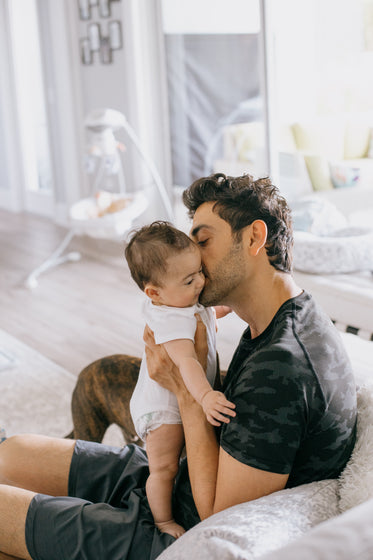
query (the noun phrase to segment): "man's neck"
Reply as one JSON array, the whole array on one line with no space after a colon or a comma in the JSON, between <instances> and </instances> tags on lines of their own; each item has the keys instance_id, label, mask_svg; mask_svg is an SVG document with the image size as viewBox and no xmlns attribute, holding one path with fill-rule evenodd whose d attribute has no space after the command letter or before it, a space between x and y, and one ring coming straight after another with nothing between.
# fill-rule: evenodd
<instances>
[{"instance_id":1,"label":"man's neck","mask_svg":"<svg viewBox=\"0 0 373 560\"><path fill-rule=\"evenodd\" d=\"M297 286L292 276L289 274L270 270L268 275L261 275L257 277L258 281L254 278L250 283L250 288L248 289L235 300L240 303L232 302L230 305L237 315L250 326L251 334L252 338L259 336L269 325L279 309L286 301L302 293L302 289Z\"/></svg>"}]
</instances>

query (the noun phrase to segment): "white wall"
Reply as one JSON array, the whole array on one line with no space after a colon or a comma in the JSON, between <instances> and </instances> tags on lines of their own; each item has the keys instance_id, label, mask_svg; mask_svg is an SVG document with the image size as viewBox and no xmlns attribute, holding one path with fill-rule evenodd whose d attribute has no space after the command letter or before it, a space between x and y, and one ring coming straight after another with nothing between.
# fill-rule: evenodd
<instances>
[{"instance_id":1,"label":"white wall","mask_svg":"<svg viewBox=\"0 0 373 560\"><path fill-rule=\"evenodd\" d=\"M87 21L80 20L76 6L70 6L70 16L72 32L69 40L77 46L81 38L87 36L89 23L96 22L100 24L102 35L107 35L109 20L120 20L122 27L123 49L113 51L112 64L102 64L99 59L99 53L94 53L93 65L83 65L79 59L75 61L76 88L80 99L80 125L82 129L85 116L94 109L106 107L117 110L124 114L138 137L144 150L153 161L170 195L172 190L171 179L166 81L164 66L163 41L161 27L159 2L155 0L150 3L146 0L125 0L111 3L112 12L110 18L100 18L96 7L92 9L92 19ZM144 220L166 217L152 178L132 142L124 131L118 131L115 136L127 146L123 159L127 190L132 191L141 188L145 185L151 211L144 216Z\"/></svg>"},{"instance_id":2,"label":"white wall","mask_svg":"<svg viewBox=\"0 0 373 560\"><path fill-rule=\"evenodd\" d=\"M2 75L0 82L0 195L0 206L9 210L17 211L22 208L19 195L19 185L22 179L21 178L19 159L20 146L17 131L17 120L12 101L14 99L15 93L13 86L13 79L12 68L9 63L10 55L9 43L10 39L9 32L9 16L7 2L0 0L0 66Z\"/></svg>"}]
</instances>

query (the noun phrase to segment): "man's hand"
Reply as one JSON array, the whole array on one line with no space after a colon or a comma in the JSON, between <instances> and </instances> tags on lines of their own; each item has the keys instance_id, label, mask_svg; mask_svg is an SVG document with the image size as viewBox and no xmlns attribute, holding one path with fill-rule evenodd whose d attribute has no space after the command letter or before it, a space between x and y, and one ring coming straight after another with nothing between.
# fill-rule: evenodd
<instances>
[{"instance_id":1,"label":"man's hand","mask_svg":"<svg viewBox=\"0 0 373 560\"><path fill-rule=\"evenodd\" d=\"M229 416L233 417L237 415L234 411L235 405L226 399L225 395L218 391L210 390L202 397L201 404L207 419L213 426L220 426L221 422L226 423L230 423L230 418L226 417Z\"/></svg>"},{"instance_id":2,"label":"man's hand","mask_svg":"<svg viewBox=\"0 0 373 560\"><path fill-rule=\"evenodd\" d=\"M145 351L148 371L150 378L159 383L163 387L169 390L177 395L179 391L186 390L184 383L178 369L172 361L163 345L156 345L153 332L146 324L143 337L145 344Z\"/></svg>"}]
</instances>

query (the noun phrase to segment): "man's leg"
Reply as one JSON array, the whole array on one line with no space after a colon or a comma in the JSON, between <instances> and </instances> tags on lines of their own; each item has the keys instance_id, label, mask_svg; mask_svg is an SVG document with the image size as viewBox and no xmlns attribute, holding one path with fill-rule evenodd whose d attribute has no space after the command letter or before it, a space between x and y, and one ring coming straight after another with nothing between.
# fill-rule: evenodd
<instances>
[{"instance_id":1,"label":"man's leg","mask_svg":"<svg viewBox=\"0 0 373 560\"><path fill-rule=\"evenodd\" d=\"M4 485L0 485L0 559L9 557L5 555L17 558L31 560L31 557L28 552L25 539L25 526L28 509L31 501L35 494L27 490ZM6 555L1 554L2 551Z\"/></svg>"},{"instance_id":2,"label":"man's leg","mask_svg":"<svg viewBox=\"0 0 373 560\"><path fill-rule=\"evenodd\" d=\"M31 558L27 550L25 539L25 523L28 510L35 493L41 493L53 495L67 495L68 481L71 459L76 442L69 440L51 438L32 434L11 437L0 444L0 551L18 558L27 559ZM7 557L0 554L0 559Z\"/></svg>"},{"instance_id":3,"label":"man's leg","mask_svg":"<svg viewBox=\"0 0 373 560\"><path fill-rule=\"evenodd\" d=\"M68 481L71 461L76 441L70 440L53 438L31 434L10 437L0 444L0 484L13 486L39 493L64 496L68 494Z\"/></svg>"}]
</instances>

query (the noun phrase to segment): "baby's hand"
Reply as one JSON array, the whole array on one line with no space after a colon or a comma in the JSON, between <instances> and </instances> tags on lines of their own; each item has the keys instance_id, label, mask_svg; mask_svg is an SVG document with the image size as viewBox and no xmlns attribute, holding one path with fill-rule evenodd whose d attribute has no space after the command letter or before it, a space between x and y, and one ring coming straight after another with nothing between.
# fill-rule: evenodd
<instances>
[{"instance_id":1,"label":"baby's hand","mask_svg":"<svg viewBox=\"0 0 373 560\"><path fill-rule=\"evenodd\" d=\"M206 415L207 420L214 426L220 426L222 422L229 423L231 419L226 417L228 416L234 417L236 414L232 409L236 408L234 404L227 400L224 394L218 391L211 390L206 393L202 398L201 405Z\"/></svg>"}]
</instances>

